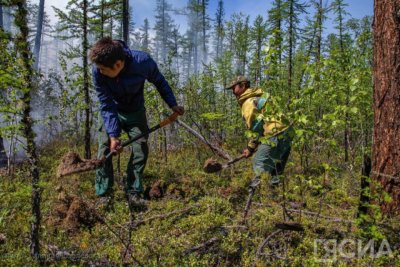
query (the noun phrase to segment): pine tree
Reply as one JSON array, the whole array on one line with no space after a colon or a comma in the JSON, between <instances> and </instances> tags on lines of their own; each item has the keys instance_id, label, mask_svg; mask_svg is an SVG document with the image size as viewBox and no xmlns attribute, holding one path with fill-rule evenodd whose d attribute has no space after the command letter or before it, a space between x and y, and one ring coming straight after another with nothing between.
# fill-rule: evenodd
<instances>
[{"instance_id":1,"label":"pine tree","mask_svg":"<svg viewBox=\"0 0 400 267\"><path fill-rule=\"evenodd\" d=\"M148 19L146 18L144 21L144 23L141 29L142 33L141 42L141 50L148 52L150 52L150 44L151 44L149 32L150 28Z\"/></svg>"},{"instance_id":2,"label":"pine tree","mask_svg":"<svg viewBox=\"0 0 400 267\"><path fill-rule=\"evenodd\" d=\"M340 54L339 58L341 65L342 71L344 75L343 80L344 84L349 84L348 83L348 79L346 76L348 69L348 54L346 50L345 43L345 28L344 17L349 14L345 10L346 5L343 0L335 0L332 4L333 11L336 15L335 21L336 23L336 28L339 32L338 36L339 40L340 50ZM345 127L343 139L344 139L344 152L345 162L349 162L349 156L350 142L349 137L350 133L349 128L349 114L347 111L345 114ZM350 86L346 85L346 89L345 106L348 108L349 104Z\"/></svg>"},{"instance_id":3,"label":"pine tree","mask_svg":"<svg viewBox=\"0 0 400 267\"><path fill-rule=\"evenodd\" d=\"M78 46L71 49L67 55L69 59L79 58L83 61L81 67L76 66L78 71L78 75L82 75L81 80L79 77L77 80L81 88L80 92L82 96L84 104L82 108L84 112L84 133L85 155L87 159L91 158L91 152L90 148L91 140L90 132L91 126L91 99L89 89L89 70L87 54L89 49L88 34L89 4L88 0L73 0L68 3L66 10L70 12L68 14L59 9L54 8L57 16L59 16L61 28L57 30L62 33L65 29L69 31L70 35L60 37L64 40L74 38L81 40L81 45Z\"/></svg>"},{"instance_id":4,"label":"pine tree","mask_svg":"<svg viewBox=\"0 0 400 267\"><path fill-rule=\"evenodd\" d=\"M154 39L155 45L160 50L157 58L160 63L166 63L168 55L171 49L171 43L172 43L171 39L173 27L173 21L169 13L168 13L171 9L171 5L165 0L157 0L157 3L155 19L155 24L154 28L156 35Z\"/></svg>"},{"instance_id":5,"label":"pine tree","mask_svg":"<svg viewBox=\"0 0 400 267\"><path fill-rule=\"evenodd\" d=\"M252 60L250 66L250 75L257 85L259 83L262 77L261 74L263 73L262 64L263 59L262 56L262 48L264 43L267 36L266 23L260 14L255 20L253 26L250 31L250 35L252 47L253 54L252 55Z\"/></svg>"},{"instance_id":6,"label":"pine tree","mask_svg":"<svg viewBox=\"0 0 400 267\"><path fill-rule=\"evenodd\" d=\"M4 26L3 21L3 6L0 2L0 27L2 31L4 27L3 24Z\"/></svg>"},{"instance_id":7,"label":"pine tree","mask_svg":"<svg viewBox=\"0 0 400 267\"><path fill-rule=\"evenodd\" d=\"M36 153L35 134L33 130L33 121L31 115L31 93L34 89L34 72L31 60L31 56L30 47L28 39L28 31L26 1L22 0L15 0L10 3L17 6L17 9L15 15L15 25L19 28L20 32L15 42L18 53L23 63L24 72L23 72L22 76L24 83L23 94L21 100L23 104L22 113L22 118L21 122L23 135L26 139L26 153L30 167L30 174L32 181L32 213L31 236L30 252L32 257L39 259L40 253L39 232L41 219L40 202L41 197L40 194L39 178L38 157Z\"/></svg>"},{"instance_id":8,"label":"pine tree","mask_svg":"<svg viewBox=\"0 0 400 267\"><path fill-rule=\"evenodd\" d=\"M294 76L294 55L296 51L296 43L299 36L299 30L300 18L299 20L300 15L306 13L306 5L299 3L299 0L287 0L288 9L287 18L288 29L287 30L288 34L287 35L287 41L288 53L287 57L288 63L288 72L287 81L288 91L291 96L292 90L292 84Z\"/></svg>"},{"instance_id":9,"label":"pine tree","mask_svg":"<svg viewBox=\"0 0 400 267\"><path fill-rule=\"evenodd\" d=\"M223 5L224 4L223 0L219 0L217 10L215 16L214 32L215 40L215 59L217 59L222 55L223 51L224 28L224 15L225 13Z\"/></svg>"},{"instance_id":10,"label":"pine tree","mask_svg":"<svg viewBox=\"0 0 400 267\"><path fill-rule=\"evenodd\" d=\"M202 45L202 58L203 64L206 64L207 63L208 53L207 48L208 36L207 31L208 31L210 27L209 18L206 12L209 1L210 0L201 0L200 6L201 10L201 19Z\"/></svg>"},{"instance_id":11,"label":"pine tree","mask_svg":"<svg viewBox=\"0 0 400 267\"><path fill-rule=\"evenodd\" d=\"M250 33L249 20L249 16L246 16L242 13L236 13L232 15L232 23L234 32L233 33L233 43L234 51L237 60L237 64L236 73L246 75L246 68L248 61L248 54L250 42L249 33Z\"/></svg>"},{"instance_id":12,"label":"pine tree","mask_svg":"<svg viewBox=\"0 0 400 267\"><path fill-rule=\"evenodd\" d=\"M189 28L187 32L188 44L192 60L191 61L193 65L193 73L198 75L199 69L199 41L200 37L199 34L201 30L201 26L200 13L201 8L199 4L200 0L189 0L187 9L189 10L188 17Z\"/></svg>"},{"instance_id":13,"label":"pine tree","mask_svg":"<svg viewBox=\"0 0 400 267\"><path fill-rule=\"evenodd\" d=\"M34 68L35 69L37 70L39 65L39 60L40 50L42 38L42 34L44 15L44 0L40 0L39 7L37 22L36 33L34 48L34 55L35 59Z\"/></svg>"},{"instance_id":14,"label":"pine tree","mask_svg":"<svg viewBox=\"0 0 400 267\"><path fill-rule=\"evenodd\" d=\"M0 134L0 167L6 166L7 162L7 157L4 146L4 141L2 136ZM0 4L0 35L4 34L3 33L3 7L1 3Z\"/></svg>"}]
</instances>

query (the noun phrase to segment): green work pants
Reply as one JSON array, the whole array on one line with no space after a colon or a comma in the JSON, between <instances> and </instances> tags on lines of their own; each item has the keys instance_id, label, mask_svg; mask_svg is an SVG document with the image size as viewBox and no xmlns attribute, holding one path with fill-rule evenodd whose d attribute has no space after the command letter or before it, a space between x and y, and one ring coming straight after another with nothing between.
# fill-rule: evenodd
<instances>
[{"instance_id":1,"label":"green work pants","mask_svg":"<svg viewBox=\"0 0 400 267\"><path fill-rule=\"evenodd\" d=\"M144 193L142 182L143 174L147 160L149 151L148 152L147 136L146 136L134 142L128 147L131 153L129 161L128 161L126 173L127 173L125 187L126 193ZM130 139L148 130L145 108L144 107L137 111L128 113L122 112L118 112L118 116L121 129L127 133ZM114 183L112 158L109 158L101 167L96 170L96 178L95 183L96 195L101 196L105 195L111 191ZM104 124L103 123L99 129L98 141L99 145L98 154L98 158L101 158L109 153L109 143L110 145L109 137L105 129Z\"/></svg>"},{"instance_id":2,"label":"green work pants","mask_svg":"<svg viewBox=\"0 0 400 267\"><path fill-rule=\"evenodd\" d=\"M259 145L256 153L253 159L253 169L257 178L262 174L260 173L266 172L271 174L271 179L270 183L274 186L280 183L279 174L280 176L283 172L291 150L291 144L293 133L293 128L289 127L288 129L281 133L268 139L268 143L262 144Z\"/></svg>"}]
</instances>

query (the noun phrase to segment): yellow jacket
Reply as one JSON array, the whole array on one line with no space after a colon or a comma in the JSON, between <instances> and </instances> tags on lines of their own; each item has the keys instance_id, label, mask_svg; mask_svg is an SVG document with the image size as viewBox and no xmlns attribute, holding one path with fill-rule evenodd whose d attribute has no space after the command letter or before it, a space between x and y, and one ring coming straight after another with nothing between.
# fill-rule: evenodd
<instances>
[{"instance_id":1,"label":"yellow jacket","mask_svg":"<svg viewBox=\"0 0 400 267\"><path fill-rule=\"evenodd\" d=\"M242 116L245 120L247 129L252 131L258 134L257 138L253 138L249 140L248 144L248 148L254 150L258 146L258 137L264 136L268 138L276 135L286 130L289 126L274 118L265 118L263 115L264 108L268 101L268 100L263 94L262 89L258 88L249 88L238 98L239 106L240 104Z\"/></svg>"}]
</instances>

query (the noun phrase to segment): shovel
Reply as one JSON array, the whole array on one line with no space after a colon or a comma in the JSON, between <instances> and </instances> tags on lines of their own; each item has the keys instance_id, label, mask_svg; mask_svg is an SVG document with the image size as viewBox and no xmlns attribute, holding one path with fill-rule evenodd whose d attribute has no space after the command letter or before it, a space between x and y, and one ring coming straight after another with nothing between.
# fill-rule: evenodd
<instances>
[{"instance_id":1,"label":"shovel","mask_svg":"<svg viewBox=\"0 0 400 267\"><path fill-rule=\"evenodd\" d=\"M110 152L105 156L100 159L82 160L79 155L73 152L69 152L63 157L61 162L57 169L57 177L60 177L72 174L77 173L93 170L101 166L107 159L111 158L114 152ZM165 119L159 124L136 136L122 143L120 147L125 147L143 137L171 123L178 117L178 113L174 112L174 113Z\"/></svg>"},{"instance_id":2,"label":"shovel","mask_svg":"<svg viewBox=\"0 0 400 267\"><path fill-rule=\"evenodd\" d=\"M241 155L229 161L224 164L223 165L215 160L216 159L211 158L205 161L207 162L204 163L203 170L207 173L214 173L222 170L225 169L231 165L244 158L246 157L243 155Z\"/></svg>"}]
</instances>

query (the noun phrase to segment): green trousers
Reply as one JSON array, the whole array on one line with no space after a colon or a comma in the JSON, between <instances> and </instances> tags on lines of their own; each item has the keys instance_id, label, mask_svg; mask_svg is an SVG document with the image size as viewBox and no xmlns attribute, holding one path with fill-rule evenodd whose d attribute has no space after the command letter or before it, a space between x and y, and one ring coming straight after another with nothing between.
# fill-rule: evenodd
<instances>
[{"instance_id":1,"label":"green trousers","mask_svg":"<svg viewBox=\"0 0 400 267\"><path fill-rule=\"evenodd\" d=\"M293 133L293 128L289 127L288 129L281 133L268 139L268 143L262 144L259 145L256 153L253 159L253 169L256 177L260 177L261 173L266 172L271 174L271 185L276 185L280 183L279 174L280 176L283 172L291 150L291 144Z\"/></svg>"},{"instance_id":2,"label":"green trousers","mask_svg":"<svg viewBox=\"0 0 400 267\"><path fill-rule=\"evenodd\" d=\"M129 147L131 154L128 162L126 171L127 175L126 180L125 189L127 193L131 193L135 192L140 193L144 192L142 182L143 174L147 160L149 151L148 152L147 136L132 143ZM118 112L118 116L121 129L127 133L130 138L134 137L139 134L148 130L145 108L130 113ZM112 158L109 158L102 167L101 167L96 170L96 176L95 183L96 195L101 196L105 195L111 191L114 183ZM99 129L98 141L99 145L98 154L98 159L109 153L109 143L110 145L109 137L105 129L104 124L103 123ZM104 121L101 118L100 121Z\"/></svg>"}]
</instances>

